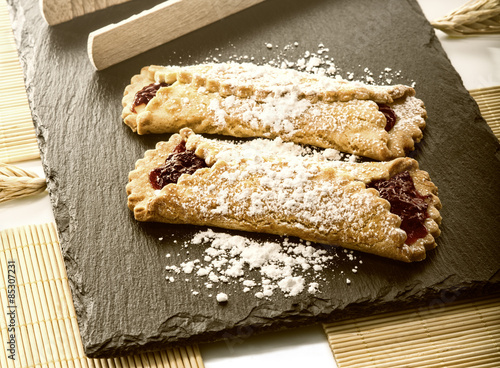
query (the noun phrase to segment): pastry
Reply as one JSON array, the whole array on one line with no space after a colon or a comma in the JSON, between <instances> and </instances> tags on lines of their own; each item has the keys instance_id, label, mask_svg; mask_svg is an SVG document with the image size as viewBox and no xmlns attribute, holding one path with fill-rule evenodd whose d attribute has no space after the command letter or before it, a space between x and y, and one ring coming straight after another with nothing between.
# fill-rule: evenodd
<instances>
[{"instance_id":1,"label":"pastry","mask_svg":"<svg viewBox=\"0 0 500 368\"><path fill-rule=\"evenodd\" d=\"M310 241L340 246L408 262L425 259L427 250L436 247L435 238L440 232L438 225L441 219L439 212L441 205L437 195L437 189L426 172L418 169L418 163L410 158L398 158L391 161L354 163L321 159L317 156L295 156L248 149L244 144L208 139L196 134L190 128L185 128L165 142L159 142L154 150L147 151L143 159L137 161L135 170L130 172L127 188L128 206L138 221L148 221L212 226L238 230L294 236Z\"/></svg>"},{"instance_id":2,"label":"pastry","mask_svg":"<svg viewBox=\"0 0 500 368\"><path fill-rule=\"evenodd\" d=\"M401 85L387 86L375 86L314 75L289 69L282 69L245 63L222 63L218 64L204 64L182 67L169 67L151 66L143 68L139 75L134 76L124 92L122 116L125 124L138 134L178 132L182 127L188 127L197 133L219 134L237 137L260 137L271 138L280 137L286 141L334 149L378 160L386 160L405 156L422 137L422 130L425 126L426 111L422 101L414 97L415 92L413 88Z\"/></svg>"}]
</instances>

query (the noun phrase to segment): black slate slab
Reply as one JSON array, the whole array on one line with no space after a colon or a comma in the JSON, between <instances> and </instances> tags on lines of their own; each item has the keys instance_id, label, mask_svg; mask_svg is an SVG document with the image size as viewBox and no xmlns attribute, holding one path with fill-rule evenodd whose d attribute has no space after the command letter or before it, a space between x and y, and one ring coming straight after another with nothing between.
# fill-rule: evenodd
<instances>
[{"instance_id":1,"label":"black slate slab","mask_svg":"<svg viewBox=\"0 0 500 368\"><path fill-rule=\"evenodd\" d=\"M202 342L311 323L326 319L345 318L418 305L426 307L499 289L500 248L499 205L500 166L497 141L484 121L415 1L313 0L271 0L101 72L92 69L86 54L87 35L91 31L154 5L160 1L134 1L51 28L45 25L35 0L9 0L15 33L53 206L85 351L90 357L102 357L160 348L180 343ZM158 140L169 136L137 136L121 123L121 95L131 76L146 65L203 62L207 56L228 60L233 54L276 59L282 47L296 41L300 43L288 57L293 60L324 43L342 74L352 70L356 77L366 75L365 67L373 71L375 77L387 67L402 71L402 82L416 81L417 95L425 101L429 117L424 140L412 154L438 185L443 206L442 236L438 240L438 248L430 253L426 261L414 264L405 264L367 255L356 255L364 261L357 274L351 272L352 264L343 258L322 274L328 281L321 285L323 292L316 297L305 294L287 298L277 291L271 298L260 300L236 287L228 290L230 301L224 307L205 295L193 296L190 285L198 282L191 276L190 282L168 283L165 279L166 253L172 253L178 262L188 255L175 241L189 240L200 228L136 223L126 207L125 183L135 161ZM192 259L202 254L203 246L190 247ZM340 271L353 280L349 286ZM265 48L268 42L281 48Z\"/></svg>"}]
</instances>

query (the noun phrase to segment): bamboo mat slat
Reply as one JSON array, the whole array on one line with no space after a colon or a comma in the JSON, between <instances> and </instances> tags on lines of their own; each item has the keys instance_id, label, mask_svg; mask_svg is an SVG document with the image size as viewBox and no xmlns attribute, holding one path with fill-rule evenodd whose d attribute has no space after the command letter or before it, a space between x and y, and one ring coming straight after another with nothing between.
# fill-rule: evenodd
<instances>
[{"instance_id":1,"label":"bamboo mat slat","mask_svg":"<svg viewBox=\"0 0 500 368\"><path fill-rule=\"evenodd\" d=\"M0 317L1 344L0 351L0 367L21 367L25 368L52 367L93 367L136 368L142 367L161 368L203 368L204 364L199 349L196 345L137 355L110 359L90 359L85 357L81 341L70 289L54 223L4 230L0 232L0 302L2 313ZM9 359L8 343L11 334L15 334L15 360ZM15 293L14 303L9 302L8 297L13 289ZM8 313L15 310L15 317L13 323ZM9 331L10 326L15 326L15 331ZM9 269L14 271L9 275Z\"/></svg>"},{"instance_id":2,"label":"bamboo mat slat","mask_svg":"<svg viewBox=\"0 0 500 368\"><path fill-rule=\"evenodd\" d=\"M474 98L478 104L480 110L483 117L488 123L496 137L500 140L500 86L496 86L494 87L470 90L470 93Z\"/></svg>"},{"instance_id":3,"label":"bamboo mat slat","mask_svg":"<svg viewBox=\"0 0 500 368\"><path fill-rule=\"evenodd\" d=\"M34 159L39 157L39 151L37 143L29 105L24 87L24 79L22 69L20 65L9 18L6 1L0 1L0 84L3 88L0 88L0 162L6 163L10 163Z\"/></svg>"},{"instance_id":4,"label":"bamboo mat slat","mask_svg":"<svg viewBox=\"0 0 500 368\"><path fill-rule=\"evenodd\" d=\"M430 307L376 315L364 318L325 324L323 326L336 361L339 368L386 368L396 367L419 368L500 367L500 295L487 298L452 304L434 308Z\"/></svg>"}]
</instances>

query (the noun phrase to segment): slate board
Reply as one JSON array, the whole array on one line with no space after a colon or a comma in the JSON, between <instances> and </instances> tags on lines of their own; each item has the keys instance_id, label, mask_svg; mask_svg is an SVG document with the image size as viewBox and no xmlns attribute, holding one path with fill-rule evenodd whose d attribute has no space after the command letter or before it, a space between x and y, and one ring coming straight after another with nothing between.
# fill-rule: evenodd
<instances>
[{"instance_id":1,"label":"slate board","mask_svg":"<svg viewBox=\"0 0 500 368\"><path fill-rule=\"evenodd\" d=\"M498 142L480 115L477 106L464 87L416 2L395 0L340 0L332 1L270 0L102 72L94 72L86 55L87 34L91 31L154 5L160 1L134 1L51 28L45 25L35 0L9 1L14 27L40 147L85 351L91 357L107 357L187 343L204 342L312 323L329 319L346 318L419 305L425 307L499 290L500 247L499 202L500 163L498 157ZM352 264L342 260L322 275L328 280L317 297L303 294L288 298L277 292L269 299L260 300L238 288L230 291L230 302L225 306L218 305L213 298L191 295L189 283L169 283L165 281L166 253L179 253L178 263L186 255L173 240L189 239L200 228L136 223L126 207L125 183L135 161L158 140L169 136L137 136L121 123L121 95L131 76L146 65L203 62L207 56L221 53L220 60L227 60L234 54L273 58L278 51L265 48L266 42L282 46L299 41L295 54L296 59L307 50L316 50L319 43L324 43L341 72L352 71L359 77L366 66L376 74L388 67L401 71L407 80L416 82L418 97L425 101L429 117L424 140L412 154L437 185L443 205L442 235L438 240L438 248L430 253L426 262L406 264L362 254L363 265L348 286L339 272L350 272ZM191 247L191 256L201 255L203 247Z\"/></svg>"}]
</instances>

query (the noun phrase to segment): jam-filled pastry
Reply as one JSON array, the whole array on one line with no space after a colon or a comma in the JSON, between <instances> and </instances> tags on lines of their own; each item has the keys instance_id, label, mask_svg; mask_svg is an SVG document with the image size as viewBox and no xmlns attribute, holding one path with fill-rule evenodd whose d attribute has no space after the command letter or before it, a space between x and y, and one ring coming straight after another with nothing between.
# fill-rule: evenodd
<instances>
[{"instance_id":1,"label":"jam-filled pastry","mask_svg":"<svg viewBox=\"0 0 500 368\"><path fill-rule=\"evenodd\" d=\"M125 123L138 134L178 132L182 127L188 127L197 133L221 134L237 137L259 137L272 138L279 137L286 141L334 149L379 160L387 160L404 156L422 137L422 130L425 126L426 111L422 101L414 97L415 92L413 88L401 85L387 86L376 86L319 76L304 72L245 63L221 63L176 67L151 66L143 68L139 75L134 76L124 92L122 117Z\"/></svg>"},{"instance_id":2,"label":"jam-filled pastry","mask_svg":"<svg viewBox=\"0 0 500 368\"><path fill-rule=\"evenodd\" d=\"M426 172L418 169L418 163L410 158L400 158L385 162L352 163L320 159L316 156L294 156L246 149L243 144L208 139L196 134L187 127L164 142L159 142L154 150L147 151L144 158L137 161L135 170L130 172L127 188L128 206L138 221L146 221L213 226L230 229L300 237L305 240L340 246L408 262L424 259L428 250L436 246L435 239L440 233L438 225L441 220L439 212L441 205L437 195L437 189Z\"/></svg>"}]
</instances>

